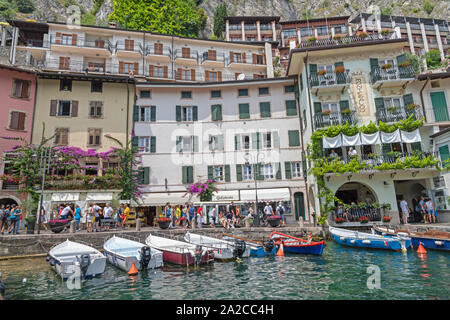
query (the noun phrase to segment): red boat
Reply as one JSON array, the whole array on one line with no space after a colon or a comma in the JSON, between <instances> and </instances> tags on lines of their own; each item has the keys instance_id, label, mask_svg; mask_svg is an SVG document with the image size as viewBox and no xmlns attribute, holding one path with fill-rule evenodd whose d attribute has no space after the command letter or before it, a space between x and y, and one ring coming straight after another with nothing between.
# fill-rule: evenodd
<instances>
[{"instance_id":1,"label":"red boat","mask_svg":"<svg viewBox=\"0 0 450 320\"><path fill-rule=\"evenodd\" d=\"M283 245L283 248L285 252L293 253L298 254L307 254L322 255L323 250L326 245L324 241L316 242L312 242L312 236L310 235L308 240L306 240L289 235L283 234L279 232L273 231L270 236L271 239L276 240L280 240Z\"/></svg>"},{"instance_id":2,"label":"red boat","mask_svg":"<svg viewBox=\"0 0 450 320\"><path fill-rule=\"evenodd\" d=\"M163 252L163 261L183 266L203 265L212 262L214 259L214 254L213 250L208 250L201 246L166 238L155 236L150 234L145 241L148 246Z\"/></svg>"}]
</instances>

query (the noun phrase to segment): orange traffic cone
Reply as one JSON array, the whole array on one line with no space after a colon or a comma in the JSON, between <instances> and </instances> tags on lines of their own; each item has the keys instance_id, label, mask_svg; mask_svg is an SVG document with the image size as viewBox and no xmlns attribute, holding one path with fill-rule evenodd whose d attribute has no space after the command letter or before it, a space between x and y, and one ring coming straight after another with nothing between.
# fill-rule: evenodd
<instances>
[{"instance_id":1,"label":"orange traffic cone","mask_svg":"<svg viewBox=\"0 0 450 320\"><path fill-rule=\"evenodd\" d=\"M421 242L420 241L419 246L417 250L417 253L420 254L426 254L427 252L423 246Z\"/></svg>"},{"instance_id":2,"label":"orange traffic cone","mask_svg":"<svg viewBox=\"0 0 450 320\"><path fill-rule=\"evenodd\" d=\"M133 276L137 275L138 273L138 271L136 267L134 262L133 262L131 267L129 271L128 270L128 275Z\"/></svg>"},{"instance_id":3,"label":"orange traffic cone","mask_svg":"<svg viewBox=\"0 0 450 320\"><path fill-rule=\"evenodd\" d=\"M284 256L284 254L283 245L281 241L280 242L280 246L276 254L278 256Z\"/></svg>"}]
</instances>

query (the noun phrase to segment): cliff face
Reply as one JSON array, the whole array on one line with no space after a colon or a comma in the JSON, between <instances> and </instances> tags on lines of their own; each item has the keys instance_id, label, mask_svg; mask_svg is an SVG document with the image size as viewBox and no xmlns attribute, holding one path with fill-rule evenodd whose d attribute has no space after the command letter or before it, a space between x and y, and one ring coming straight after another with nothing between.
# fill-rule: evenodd
<instances>
[{"instance_id":1,"label":"cliff face","mask_svg":"<svg viewBox=\"0 0 450 320\"><path fill-rule=\"evenodd\" d=\"M282 20L290 20L336 16L354 15L360 12L373 12L373 8L378 8L382 14L400 15L418 17L427 17L450 20L450 0L444 0L321 0L226 0L228 15L235 15L250 16L263 15L280 16ZM29 18L41 21L65 21L70 14L67 9L74 4L80 4L83 14L89 13L94 14L98 25L105 25L107 18L112 11L112 5L111 0L104 0L97 12L92 12L95 0L33 0L36 8L32 14L19 16L19 18ZM207 37L211 33L215 8L225 0L202 0L199 5L205 12L208 18L207 24L201 35Z\"/></svg>"}]
</instances>

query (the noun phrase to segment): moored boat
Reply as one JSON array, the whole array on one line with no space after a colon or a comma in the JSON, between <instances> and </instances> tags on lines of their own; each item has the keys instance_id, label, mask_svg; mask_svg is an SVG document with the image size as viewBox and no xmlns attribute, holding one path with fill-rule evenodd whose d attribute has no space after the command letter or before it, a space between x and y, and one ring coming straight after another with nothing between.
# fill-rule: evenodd
<instances>
[{"instance_id":1,"label":"moored boat","mask_svg":"<svg viewBox=\"0 0 450 320\"><path fill-rule=\"evenodd\" d=\"M285 252L297 254L305 254L322 255L324 247L327 246L323 240L319 242L315 242L310 239L306 240L300 238L274 231L273 231L270 236L271 239L276 240L281 240L282 245Z\"/></svg>"},{"instance_id":2,"label":"moored boat","mask_svg":"<svg viewBox=\"0 0 450 320\"><path fill-rule=\"evenodd\" d=\"M214 251L214 258L220 260L229 260L237 258L248 257L250 256L250 248L246 246L245 241L237 239L223 240L211 237L195 234L188 232L184 235L184 240L192 244L200 245L210 249Z\"/></svg>"},{"instance_id":3,"label":"moored boat","mask_svg":"<svg viewBox=\"0 0 450 320\"><path fill-rule=\"evenodd\" d=\"M399 234L395 237L378 235L356 231L349 230L340 228L330 227L329 226L329 230L333 239L338 243L342 245L354 247L374 249L379 249L399 251L399 250L406 251L411 245L411 239L405 234Z\"/></svg>"},{"instance_id":4,"label":"moored boat","mask_svg":"<svg viewBox=\"0 0 450 320\"><path fill-rule=\"evenodd\" d=\"M67 240L55 246L50 250L46 259L50 264L51 267L64 279L66 279L73 275L83 277L81 278L86 278L98 276L104 273L106 262L105 256L98 250L88 245Z\"/></svg>"},{"instance_id":5,"label":"moored boat","mask_svg":"<svg viewBox=\"0 0 450 320\"><path fill-rule=\"evenodd\" d=\"M163 254L163 261L184 266L203 265L212 262L214 259L214 253L212 250L205 248L200 245L196 245L172 239L155 236L150 233L145 242L147 245L162 252Z\"/></svg>"},{"instance_id":6,"label":"moored boat","mask_svg":"<svg viewBox=\"0 0 450 320\"><path fill-rule=\"evenodd\" d=\"M225 240L231 240L236 239L240 240L245 241L246 245L250 248L250 256L255 256L260 257L264 256L275 255L276 253L276 249L277 249L272 239L266 240L268 241L261 242L250 240L245 238L230 234L223 234L222 239Z\"/></svg>"},{"instance_id":7,"label":"moored boat","mask_svg":"<svg viewBox=\"0 0 450 320\"><path fill-rule=\"evenodd\" d=\"M413 232L408 230L398 229L392 227L382 226L373 226L373 229L376 234L386 236L397 236L399 233L404 234L411 238L411 243L414 248L418 248L421 242L424 248L433 250L450 251L450 233L448 232L432 230L428 230L424 232Z\"/></svg>"},{"instance_id":8,"label":"moored boat","mask_svg":"<svg viewBox=\"0 0 450 320\"><path fill-rule=\"evenodd\" d=\"M163 266L163 256L162 252L139 242L134 240L116 236L114 235L105 241L103 248L104 248L104 254L110 263L123 270L128 272L134 263L135 267L140 271L147 269L155 269Z\"/></svg>"}]
</instances>

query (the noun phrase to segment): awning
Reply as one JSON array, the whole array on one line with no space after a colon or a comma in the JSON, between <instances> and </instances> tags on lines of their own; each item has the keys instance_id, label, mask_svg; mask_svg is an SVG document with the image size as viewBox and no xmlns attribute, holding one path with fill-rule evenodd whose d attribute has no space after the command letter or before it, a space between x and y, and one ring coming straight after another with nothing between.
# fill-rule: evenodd
<instances>
[{"instance_id":1,"label":"awning","mask_svg":"<svg viewBox=\"0 0 450 320\"><path fill-rule=\"evenodd\" d=\"M111 193L88 193L86 197L86 201L109 201L113 200L113 194Z\"/></svg>"},{"instance_id":2,"label":"awning","mask_svg":"<svg viewBox=\"0 0 450 320\"><path fill-rule=\"evenodd\" d=\"M212 201L238 201L239 199L239 194L238 190L224 190L222 191L218 191L218 192L213 194Z\"/></svg>"},{"instance_id":3,"label":"awning","mask_svg":"<svg viewBox=\"0 0 450 320\"><path fill-rule=\"evenodd\" d=\"M190 202L199 201L198 197L191 197L187 193L185 197L185 192L172 192L170 193L144 193L142 197L140 202L145 206L164 206L168 202L172 205L185 204L186 202Z\"/></svg>"},{"instance_id":4,"label":"awning","mask_svg":"<svg viewBox=\"0 0 450 320\"><path fill-rule=\"evenodd\" d=\"M79 193L72 193L66 192L62 192L60 193L54 193L53 192L51 201L58 202L62 202L75 201L79 200Z\"/></svg>"},{"instance_id":5,"label":"awning","mask_svg":"<svg viewBox=\"0 0 450 320\"><path fill-rule=\"evenodd\" d=\"M258 201L290 201L290 193L289 188L278 188L274 189L258 189L257 193L258 195ZM253 202L256 200L255 195L255 190L254 189L250 190L241 190L240 193L241 197L241 201L249 201Z\"/></svg>"}]
</instances>

